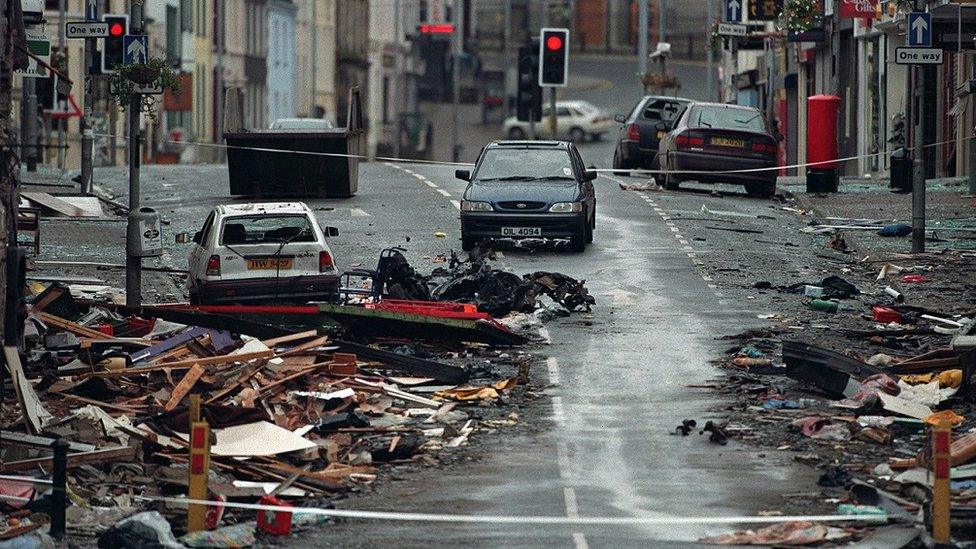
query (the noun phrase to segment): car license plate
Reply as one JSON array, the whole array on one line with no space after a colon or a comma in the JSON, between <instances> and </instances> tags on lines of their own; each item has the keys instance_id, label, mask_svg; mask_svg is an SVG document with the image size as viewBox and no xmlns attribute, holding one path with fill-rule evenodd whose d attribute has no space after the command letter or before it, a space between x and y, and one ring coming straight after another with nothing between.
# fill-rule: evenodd
<instances>
[{"instance_id":1,"label":"car license plate","mask_svg":"<svg viewBox=\"0 0 976 549\"><path fill-rule=\"evenodd\" d=\"M247 270L285 270L293 268L293 258L269 258L267 259L247 259Z\"/></svg>"},{"instance_id":2,"label":"car license plate","mask_svg":"<svg viewBox=\"0 0 976 549\"><path fill-rule=\"evenodd\" d=\"M542 237L542 232L541 228L535 227L502 227L501 232L502 236L517 237Z\"/></svg>"},{"instance_id":3,"label":"car license plate","mask_svg":"<svg viewBox=\"0 0 976 549\"><path fill-rule=\"evenodd\" d=\"M711 139L711 144L716 146L731 147L740 148L744 148L745 144L744 140L738 139L732 139L726 138L716 137Z\"/></svg>"}]
</instances>

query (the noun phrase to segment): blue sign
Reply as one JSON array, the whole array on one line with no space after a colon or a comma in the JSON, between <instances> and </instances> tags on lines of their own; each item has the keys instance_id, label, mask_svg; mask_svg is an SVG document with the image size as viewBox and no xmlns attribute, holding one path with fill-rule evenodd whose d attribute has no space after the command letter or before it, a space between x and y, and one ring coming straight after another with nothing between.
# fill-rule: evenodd
<instances>
[{"instance_id":1,"label":"blue sign","mask_svg":"<svg viewBox=\"0 0 976 549\"><path fill-rule=\"evenodd\" d=\"M932 39L932 21L930 13L916 12L910 12L908 15L908 28L907 35L909 47L931 47Z\"/></svg>"},{"instance_id":2,"label":"blue sign","mask_svg":"<svg viewBox=\"0 0 976 549\"><path fill-rule=\"evenodd\" d=\"M99 20L98 0L85 0L85 21L90 22L95 22Z\"/></svg>"},{"instance_id":3,"label":"blue sign","mask_svg":"<svg viewBox=\"0 0 976 549\"><path fill-rule=\"evenodd\" d=\"M148 35L125 35L123 38L123 64L127 65L134 64L143 64L147 63L149 58L148 45Z\"/></svg>"},{"instance_id":4,"label":"blue sign","mask_svg":"<svg viewBox=\"0 0 976 549\"><path fill-rule=\"evenodd\" d=\"M742 18L742 0L725 0L725 18L727 22L741 22Z\"/></svg>"}]
</instances>

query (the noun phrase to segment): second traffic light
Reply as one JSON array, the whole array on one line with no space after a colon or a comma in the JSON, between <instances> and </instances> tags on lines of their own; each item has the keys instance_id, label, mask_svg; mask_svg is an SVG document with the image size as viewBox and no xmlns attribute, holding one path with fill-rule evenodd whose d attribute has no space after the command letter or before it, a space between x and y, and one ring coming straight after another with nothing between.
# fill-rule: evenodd
<instances>
[{"instance_id":1,"label":"second traffic light","mask_svg":"<svg viewBox=\"0 0 976 549\"><path fill-rule=\"evenodd\" d=\"M531 45L519 48L518 65L518 86L516 102L516 113L518 121L527 122L532 121L537 122L541 121L542 101L542 92L538 82L539 61L537 56L538 48L534 43L534 38Z\"/></svg>"},{"instance_id":2,"label":"second traffic light","mask_svg":"<svg viewBox=\"0 0 976 549\"><path fill-rule=\"evenodd\" d=\"M543 28L541 32L540 51L539 85L546 87L567 86L568 66L569 36L569 29L562 28Z\"/></svg>"},{"instance_id":3,"label":"second traffic light","mask_svg":"<svg viewBox=\"0 0 976 549\"><path fill-rule=\"evenodd\" d=\"M124 60L124 46L123 48L124 37L128 32L128 27L129 19L128 15L118 14L107 14L103 16L103 21L108 25L108 36L103 39L102 55L101 60L101 74L115 74L114 66L123 64Z\"/></svg>"}]
</instances>

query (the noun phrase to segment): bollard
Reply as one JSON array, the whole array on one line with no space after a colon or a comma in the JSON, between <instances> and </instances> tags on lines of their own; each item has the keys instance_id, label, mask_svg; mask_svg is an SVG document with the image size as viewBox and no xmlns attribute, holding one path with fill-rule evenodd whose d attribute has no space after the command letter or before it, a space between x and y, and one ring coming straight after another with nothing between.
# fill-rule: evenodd
<instances>
[{"instance_id":1,"label":"bollard","mask_svg":"<svg viewBox=\"0 0 976 549\"><path fill-rule=\"evenodd\" d=\"M54 539L61 540L64 536L66 527L67 483L67 453L70 445L61 438L52 443L53 453L52 503L51 516L50 534Z\"/></svg>"},{"instance_id":2,"label":"bollard","mask_svg":"<svg viewBox=\"0 0 976 549\"><path fill-rule=\"evenodd\" d=\"M950 489L951 455L950 451L951 439L951 424L943 419L932 431L932 449L933 488L931 520L932 524L932 539L938 543L947 543L951 542L950 523L950 512L951 508Z\"/></svg>"},{"instance_id":3,"label":"bollard","mask_svg":"<svg viewBox=\"0 0 976 549\"><path fill-rule=\"evenodd\" d=\"M199 394L192 394L190 398L189 414L190 418L190 459L188 472L189 476L188 499L208 500L208 481L210 454L210 432L208 423L200 420L200 398ZM188 504L187 531L192 532L204 530L206 525L206 506L199 504Z\"/></svg>"}]
</instances>

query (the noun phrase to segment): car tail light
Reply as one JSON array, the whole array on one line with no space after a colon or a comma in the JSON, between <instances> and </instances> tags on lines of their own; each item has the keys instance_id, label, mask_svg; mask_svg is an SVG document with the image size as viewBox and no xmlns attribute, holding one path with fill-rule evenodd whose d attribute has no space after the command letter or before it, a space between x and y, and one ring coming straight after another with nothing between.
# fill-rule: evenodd
<instances>
[{"instance_id":1,"label":"car tail light","mask_svg":"<svg viewBox=\"0 0 976 549\"><path fill-rule=\"evenodd\" d=\"M700 147L704 145L704 137L685 135L680 135L675 138L676 145L680 148L696 147Z\"/></svg>"},{"instance_id":2,"label":"car tail light","mask_svg":"<svg viewBox=\"0 0 976 549\"><path fill-rule=\"evenodd\" d=\"M774 154L778 152L778 148L775 144L753 143L751 146L751 150L755 152L769 153Z\"/></svg>"},{"instance_id":3,"label":"car tail light","mask_svg":"<svg viewBox=\"0 0 976 549\"><path fill-rule=\"evenodd\" d=\"M319 271L324 272L332 269L334 265L332 255L327 251L321 251L319 254Z\"/></svg>"},{"instance_id":4,"label":"car tail light","mask_svg":"<svg viewBox=\"0 0 976 549\"><path fill-rule=\"evenodd\" d=\"M640 135L639 126L636 124L631 124L628 128L628 140L639 141L640 139Z\"/></svg>"},{"instance_id":5,"label":"car tail light","mask_svg":"<svg viewBox=\"0 0 976 549\"><path fill-rule=\"evenodd\" d=\"M208 260L207 264L206 273L207 276L221 276L221 266L220 259L219 255L212 255Z\"/></svg>"}]
</instances>

